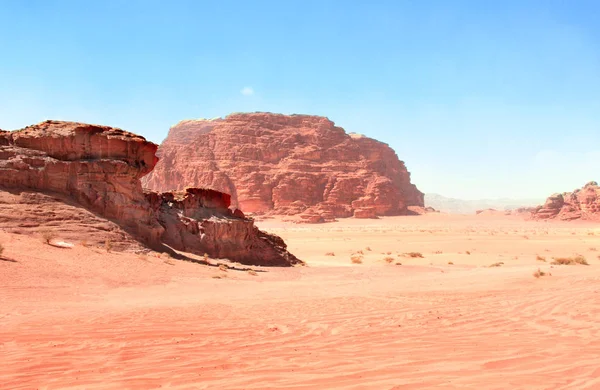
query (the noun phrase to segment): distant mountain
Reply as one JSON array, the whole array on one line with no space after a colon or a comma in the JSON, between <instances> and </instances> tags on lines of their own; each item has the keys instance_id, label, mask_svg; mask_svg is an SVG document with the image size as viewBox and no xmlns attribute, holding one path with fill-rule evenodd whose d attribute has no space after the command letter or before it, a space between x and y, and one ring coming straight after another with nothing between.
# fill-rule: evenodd
<instances>
[{"instance_id":1,"label":"distant mountain","mask_svg":"<svg viewBox=\"0 0 600 390\"><path fill-rule=\"evenodd\" d=\"M486 209L507 210L511 210L523 207L533 207L543 203L545 199L513 199L507 198L472 200L467 200L445 197L438 194L425 194L424 200L425 206L431 207L442 212L457 214L473 214L478 210Z\"/></svg>"}]
</instances>

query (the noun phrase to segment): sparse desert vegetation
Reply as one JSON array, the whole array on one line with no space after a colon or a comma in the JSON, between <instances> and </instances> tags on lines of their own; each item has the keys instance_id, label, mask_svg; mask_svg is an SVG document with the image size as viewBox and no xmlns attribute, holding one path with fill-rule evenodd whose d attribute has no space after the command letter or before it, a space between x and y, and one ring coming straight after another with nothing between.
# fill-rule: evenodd
<instances>
[{"instance_id":1,"label":"sparse desert vegetation","mask_svg":"<svg viewBox=\"0 0 600 390\"><path fill-rule=\"evenodd\" d=\"M536 255L536 260L539 261L546 262L546 258L542 256L538 255Z\"/></svg>"},{"instance_id":2,"label":"sparse desert vegetation","mask_svg":"<svg viewBox=\"0 0 600 390\"><path fill-rule=\"evenodd\" d=\"M351 256L351 260L352 264L362 264L363 260L363 256L357 255L359 254L355 254Z\"/></svg>"},{"instance_id":3,"label":"sparse desert vegetation","mask_svg":"<svg viewBox=\"0 0 600 390\"><path fill-rule=\"evenodd\" d=\"M111 240L107 238L105 241L105 245L104 245L106 252L110 253L111 252L113 248L113 244L112 240Z\"/></svg>"},{"instance_id":4,"label":"sparse desert vegetation","mask_svg":"<svg viewBox=\"0 0 600 390\"><path fill-rule=\"evenodd\" d=\"M212 360L242 359L267 353L278 359L268 363L295 376L296 365L284 359L301 346L321 355L323 361L344 364L338 375L346 375L348 361L331 350L323 337L332 342L350 339L365 359L350 370L362 373L365 386L392 388L395 384L378 374L383 364L396 372L412 374L397 361L398 353L441 381L454 379L451 373L430 368L432 350L471 364L493 366L497 348L484 350L491 362L482 362L478 353L493 340L503 354L497 359L524 358L545 354L537 367L550 375L562 360L551 354L553 346L543 328L513 334L514 322L509 319L525 315L533 321L550 321L557 315L567 318L550 331L570 332L574 351L585 349L597 324L593 321L599 314L590 302L576 297L592 296L597 287L597 251L587 249L600 245L580 231L573 236L570 227L560 229L544 224L550 236L528 230L531 240L523 240L524 230L492 226L499 234L490 236L491 223L478 230L448 224L455 217L440 216L439 225L419 229L420 220L396 217L373 222L373 228L356 219L309 227L273 221L274 233L282 235L291 252L307 262L309 268L270 268L266 271L201 255L185 254L198 262L172 260L169 254L152 251L114 254L122 244L118 241L109 256L96 236L92 248L79 245L69 250L43 245L36 236L32 240L37 249L31 254L22 254L24 236L0 235L1 240L18 262L0 260L0 266L11 272L0 273L3 285L25 286L29 276L52 267L54 273L65 272L66 277L40 279L45 293L23 292L16 288L3 289L3 300L19 310L22 298L33 294L45 311L2 319L12 330L49 323L46 316L69 319L62 328L49 326L40 331L58 345L77 342L73 336L84 330L90 347L90 370L79 373L84 381L70 384L86 386L103 366L94 362L118 348L117 342L135 340L136 347L144 348L144 355L123 368L128 375L147 369L150 357L163 364L152 369L155 377L168 379L173 370L190 373L186 365L162 358L177 348L198 348L200 344L213 349ZM572 266L568 268L550 264L552 255L575 259L580 250L592 267ZM502 387L506 378L498 375L497 382L490 383L494 370L487 370L487 375L472 374L474 388ZM203 370L216 379L201 379L217 388L226 383L231 372L205 365ZM377 348L398 333L408 335L406 349L389 355L389 349ZM24 362L9 354L0 367L0 375L18 371ZM98 300L110 297L107 305L90 305L79 301L60 305L65 300L84 294ZM8 384L15 389L24 379L28 388L40 387L31 377L15 376ZM446 348L443 339L450 337L466 352L477 355L473 358ZM33 363L42 364L42 357L55 356L58 347L38 345L41 356ZM115 342L96 336L101 324L115 330ZM238 332L240 328L253 330L260 339L260 347ZM250 370L251 379L237 378L240 386L252 387L258 377ZM583 377L595 371L593 362L578 367ZM64 350L61 359L73 363L80 357ZM576 323L568 320L576 311L591 313L586 317L578 317ZM425 352L412 337L432 344ZM77 284L73 276L83 271L86 282ZM204 364L202 358L189 355L189 362ZM165 324L191 329L189 335ZM25 277L9 277L20 270ZM531 375L531 383L537 383L538 375ZM302 291L300 300L291 291ZM41 371L45 379L54 374ZM152 302L152 310L148 310L145 302ZM364 375L365 364L371 371ZM65 261L70 255L77 261ZM126 346L123 353L133 352ZM307 322L295 321L300 316ZM294 380L304 381L299 374ZM575 351L569 358L576 359Z\"/></svg>"},{"instance_id":5,"label":"sparse desert vegetation","mask_svg":"<svg viewBox=\"0 0 600 390\"><path fill-rule=\"evenodd\" d=\"M534 272L533 276L536 278L539 278L546 275L546 273L539 268Z\"/></svg>"},{"instance_id":6,"label":"sparse desert vegetation","mask_svg":"<svg viewBox=\"0 0 600 390\"><path fill-rule=\"evenodd\" d=\"M424 258L423 254L419 252L406 252L401 254L398 256L413 258Z\"/></svg>"},{"instance_id":7,"label":"sparse desert vegetation","mask_svg":"<svg viewBox=\"0 0 600 390\"><path fill-rule=\"evenodd\" d=\"M50 244L52 240L54 240L56 236L56 234L50 230L46 229L40 231L42 242L46 244Z\"/></svg>"},{"instance_id":8,"label":"sparse desert vegetation","mask_svg":"<svg viewBox=\"0 0 600 390\"><path fill-rule=\"evenodd\" d=\"M564 257L554 258L552 262L550 263L553 265L574 265L578 264L583 265L589 265L589 264L584 256L580 255L575 255L577 256L569 257Z\"/></svg>"},{"instance_id":9,"label":"sparse desert vegetation","mask_svg":"<svg viewBox=\"0 0 600 390\"><path fill-rule=\"evenodd\" d=\"M0 243L0 258L3 256L4 250L5 249L3 245Z\"/></svg>"}]
</instances>

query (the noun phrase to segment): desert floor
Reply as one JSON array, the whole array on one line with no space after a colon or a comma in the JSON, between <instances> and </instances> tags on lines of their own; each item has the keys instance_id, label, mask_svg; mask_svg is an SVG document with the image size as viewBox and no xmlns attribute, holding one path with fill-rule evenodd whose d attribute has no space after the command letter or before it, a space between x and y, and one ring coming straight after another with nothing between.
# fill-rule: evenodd
<instances>
[{"instance_id":1,"label":"desert floor","mask_svg":"<svg viewBox=\"0 0 600 390\"><path fill-rule=\"evenodd\" d=\"M43 244L39 238L0 232L0 242L6 248L0 262L0 389L205 389L522 389L600 389L600 226L582 223L540 223L502 216L454 216L430 214L425 216L343 221L320 225L296 225L275 220L258 221L259 227L283 236L292 252L307 262L307 267L269 269L228 264L234 268L218 267L220 261L211 259L212 267L153 254L145 255L108 253L103 249L77 245L69 250ZM569 257L581 253L591 265L550 265L554 257ZM538 269L546 275L533 276Z\"/></svg>"}]
</instances>

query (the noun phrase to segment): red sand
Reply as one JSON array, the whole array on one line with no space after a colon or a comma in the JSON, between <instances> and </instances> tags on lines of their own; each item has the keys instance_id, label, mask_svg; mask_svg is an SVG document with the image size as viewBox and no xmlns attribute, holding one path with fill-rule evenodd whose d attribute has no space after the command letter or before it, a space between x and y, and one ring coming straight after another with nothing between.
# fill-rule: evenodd
<instances>
[{"instance_id":1,"label":"red sand","mask_svg":"<svg viewBox=\"0 0 600 390\"><path fill-rule=\"evenodd\" d=\"M256 276L237 264L241 270L226 270L163 257L110 253L100 249L77 246L68 250L45 245L37 238L0 232L0 242L6 248L0 266L0 389L150 389L155 388L192 389L418 389L593 389L600 388L600 250L600 226L582 223L535 223L509 217L428 215L419 217L399 217L368 221L352 219L325 225L295 225L273 220L259 222L260 227L282 235L295 255L308 262L307 268L254 268ZM551 266L552 256L571 256L576 253L584 255L591 265ZM363 264L351 264L350 256L362 249ZM421 252L424 258L405 257L403 252ZM536 278L532 275L538 268L552 274ZM495 262L505 263L499 267L488 267ZM389 265L385 258L395 258Z\"/></svg>"}]
</instances>

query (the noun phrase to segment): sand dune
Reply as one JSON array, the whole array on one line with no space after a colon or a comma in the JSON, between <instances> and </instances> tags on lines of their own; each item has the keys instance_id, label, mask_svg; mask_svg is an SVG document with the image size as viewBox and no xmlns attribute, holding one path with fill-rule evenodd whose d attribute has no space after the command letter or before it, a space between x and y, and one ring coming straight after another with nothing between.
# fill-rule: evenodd
<instances>
[{"instance_id":1,"label":"sand dune","mask_svg":"<svg viewBox=\"0 0 600 390\"><path fill-rule=\"evenodd\" d=\"M0 241L6 249L0 264L0 388L5 389L336 389L600 389L600 259L600 228L590 224L524 222L510 217L429 215L420 217L399 217L368 221L352 219L325 225L295 225L273 220L259 222L261 227L283 236L293 253L308 263L308 267L274 268L253 267L255 275L245 270L222 270L215 266L222 261L210 260L214 267L162 257L112 253L90 247L54 248L28 236L0 233ZM591 265L551 266L552 256L569 256L582 253ZM362 264L352 264L350 256L362 251ZM538 268L548 274L537 279L532 275ZM409 257L406 252L420 252L424 258ZM500 267L488 266L503 261Z\"/></svg>"}]
</instances>

